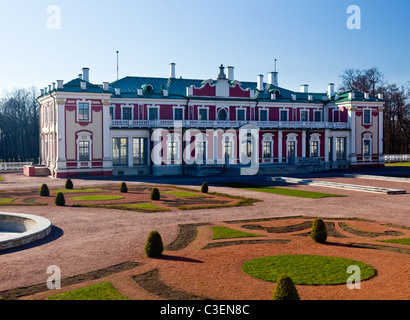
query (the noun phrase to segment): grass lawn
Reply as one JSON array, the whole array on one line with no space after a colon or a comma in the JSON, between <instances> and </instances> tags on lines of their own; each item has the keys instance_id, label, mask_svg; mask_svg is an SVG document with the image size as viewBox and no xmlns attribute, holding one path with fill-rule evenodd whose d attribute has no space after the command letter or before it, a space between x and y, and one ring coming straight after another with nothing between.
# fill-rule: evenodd
<instances>
[{"instance_id":1,"label":"grass lawn","mask_svg":"<svg viewBox=\"0 0 410 320\"><path fill-rule=\"evenodd\" d=\"M176 195L174 196L181 197L199 197L204 196L201 194L190 192L178 190L174 190L176 191L164 191L161 193Z\"/></svg>"},{"instance_id":2,"label":"grass lawn","mask_svg":"<svg viewBox=\"0 0 410 320\"><path fill-rule=\"evenodd\" d=\"M214 226L213 228L212 226L213 235L212 240L223 239L239 238L248 237L261 237L264 235L261 235L250 233L240 231L232 229L222 226Z\"/></svg>"},{"instance_id":3,"label":"grass lawn","mask_svg":"<svg viewBox=\"0 0 410 320\"><path fill-rule=\"evenodd\" d=\"M5 180L1 177L0 176L0 181L4 181Z\"/></svg>"},{"instance_id":4,"label":"grass lawn","mask_svg":"<svg viewBox=\"0 0 410 320\"><path fill-rule=\"evenodd\" d=\"M149 211L147 212L154 211L168 211L168 209L167 209L153 205L152 203L137 203L133 204L127 204L122 206L125 207L129 209L140 209L143 211Z\"/></svg>"},{"instance_id":5,"label":"grass lawn","mask_svg":"<svg viewBox=\"0 0 410 320\"><path fill-rule=\"evenodd\" d=\"M400 163L386 163L385 166L394 167L398 166L399 167L410 167L410 162L404 162Z\"/></svg>"},{"instance_id":6,"label":"grass lawn","mask_svg":"<svg viewBox=\"0 0 410 320\"><path fill-rule=\"evenodd\" d=\"M93 189L63 189L61 190L55 190L53 191L57 194L58 192L65 193L88 193L97 192L101 192L101 190Z\"/></svg>"},{"instance_id":7,"label":"grass lawn","mask_svg":"<svg viewBox=\"0 0 410 320\"><path fill-rule=\"evenodd\" d=\"M49 300L132 300L127 297L121 294L113 287L111 283L108 282L98 283L98 284L63 293L51 296L46 299Z\"/></svg>"},{"instance_id":8,"label":"grass lawn","mask_svg":"<svg viewBox=\"0 0 410 320\"><path fill-rule=\"evenodd\" d=\"M76 197L71 198L71 200L78 201L102 201L117 200L126 198L121 196L105 195L90 195L86 196L82 196Z\"/></svg>"},{"instance_id":9,"label":"grass lawn","mask_svg":"<svg viewBox=\"0 0 410 320\"><path fill-rule=\"evenodd\" d=\"M291 277L295 284L304 285L326 285L345 284L347 280L352 274L347 273L347 268L352 265L358 266L360 269L362 281L373 277L376 273L375 269L368 265L358 261L337 257L333 257L310 255L281 255L258 258L247 262L242 265L242 270L247 274L256 278L272 282L276 282L279 276L283 274L287 274Z\"/></svg>"},{"instance_id":10,"label":"grass lawn","mask_svg":"<svg viewBox=\"0 0 410 320\"><path fill-rule=\"evenodd\" d=\"M8 204L12 204L13 202L16 198L0 198L0 205Z\"/></svg>"},{"instance_id":11,"label":"grass lawn","mask_svg":"<svg viewBox=\"0 0 410 320\"><path fill-rule=\"evenodd\" d=\"M346 197L345 195L341 195L324 193L310 191L290 189L286 188L282 188L270 186L257 185L245 183L237 182L227 182L225 183L218 183L218 185L234 188L239 188L247 190L283 195L299 197L316 199L320 198L329 197Z\"/></svg>"},{"instance_id":12,"label":"grass lawn","mask_svg":"<svg viewBox=\"0 0 410 320\"><path fill-rule=\"evenodd\" d=\"M403 244L410 245L410 238L404 238L400 239L392 239L382 240L378 240L376 241L384 242L400 244Z\"/></svg>"}]
</instances>

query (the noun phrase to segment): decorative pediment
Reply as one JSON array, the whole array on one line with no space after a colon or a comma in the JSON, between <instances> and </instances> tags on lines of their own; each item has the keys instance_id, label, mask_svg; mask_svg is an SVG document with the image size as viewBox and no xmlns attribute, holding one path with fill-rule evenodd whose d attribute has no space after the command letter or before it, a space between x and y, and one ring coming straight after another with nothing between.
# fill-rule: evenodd
<instances>
[{"instance_id":1,"label":"decorative pediment","mask_svg":"<svg viewBox=\"0 0 410 320\"><path fill-rule=\"evenodd\" d=\"M229 81L224 79L215 80L209 79L202 82L202 86L198 87L192 86L187 88L187 92L188 96L203 97L212 97L235 98L245 98L252 99L254 96L253 90L249 88L243 89L239 81Z\"/></svg>"}]
</instances>

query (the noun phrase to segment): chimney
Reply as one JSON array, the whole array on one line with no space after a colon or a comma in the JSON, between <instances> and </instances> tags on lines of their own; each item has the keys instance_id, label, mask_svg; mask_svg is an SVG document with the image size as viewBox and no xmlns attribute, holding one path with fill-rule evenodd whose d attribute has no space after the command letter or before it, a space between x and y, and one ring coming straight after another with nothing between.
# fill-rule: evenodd
<instances>
[{"instance_id":1,"label":"chimney","mask_svg":"<svg viewBox=\"0 0 410 320\"><path fill-rule=\"evenodd\" d=\"M54 82L52 83L53 91L56 89L56 83Z\"/></svg>"},{"instance_id":2,"label":"chimney","mask_svg":"<svg viewBox=\"0 0 410 320\"><path fill-rule=\"evenodd\" d=\"M227 66L227 70L228 78L229 81L234 81L234 67L232 66Z\"/></svg>"},{"instance_id":3,"label":"chimney","mask_svg":"<svg viewBox=\"0 0 410 320\"><path fill-rule=\"evenodd\" d=\"M275 86L278 86L278 72L269 72L268 75L268 83Z\"/></svg>"},{"instance_id":4,"label":"chimney","mask_svg":"<svg viewBox=\"0 0 410 320\"><path fill-rule=\"evenodd\" d=\"M329 83L328 86L328 97L330 98L334 96L334 83Z\"/></svg>"},{"instance_id":5,"label":"chimney","mask_svg":"<svg viewBox=\"0 0 410 320\"><path fill-rule=\"evenodd\" d=\"M61 80L57 80L57 89L63 89L64 87L63 82L65 81Z\"/></svg>"},{"instance_id":6,"label":"chimney","mask_svg":"<svg viewBox=\"0 0 410 320\"><path fill-rule=\"evenodd\" d=\"M82 74L78 74L78 79L81 79L82 81Z\"/></svg>"},{"instance_id":7,"label":"chimney","mask_svg":"<svg viewBox=\"0 0 410 320\"><path fill-rule=\"evenodd\" d=\"M40 89L41 95L42 97L44 94L44 89Z\"/></svg>"},{"instance_id":8,"label":"chimney","mask_svg":"<svg viewBox=\"0 0 410 320\"><path fill-rule=\"evenodd\" d=\"M83 73L83 80L87 82L91 81L89 79L89 68L84 68L82 69Z\"/></svg>"},{"instance_id":9,"label":"chimney","mask_svg":"<svg viewBox=\"0 0 410 320\"><path fill-rule=\"evenodd\" d=\"M302 84L300 87L300 92L303 93L308 93L308 87L310 87L306 84Z\"/></svg>"},{"instance_id":10,"label":"chimney","mask_svg":"<svg viewBox=\"0 0 410 320\"><path fill-rule=\"evenodd\" d=\"M108 91L109 89L109 82L103 82L103 89L104 91Z\"/></svg>"},{"instance_id":11,"label":"chimney","mask_svg":"<svg viewBox=\"0 0 410 320\"><path fill-rule=\"evenodd\" d=\"M170 79L174 79L176 78L175 67L175 63L171 63L170 66L170 73L169 77Z\"/></svg>"},{"instance_id":12,"label":"chimney","mask_svg":"<svg viewBox=\"0 0 410 320\"><path fill-rule=\"evenodd\" d=\"M264 91L263 76L264 75L258 75L257 78L257 90L260 91Z\"/></svg>"}]
</instances>

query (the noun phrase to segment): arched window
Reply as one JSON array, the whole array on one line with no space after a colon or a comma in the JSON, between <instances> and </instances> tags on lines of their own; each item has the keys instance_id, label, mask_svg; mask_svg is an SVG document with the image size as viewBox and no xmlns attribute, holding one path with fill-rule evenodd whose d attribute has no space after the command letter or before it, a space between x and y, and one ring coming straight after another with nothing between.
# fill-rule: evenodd
<instances>
[{"instance_id":1,"label":"arched window","mask_svg":"<svg viewBox=\"0 0 410 320\"><path fill-rule=\"evenodd\" d=\"M226 109L223 108L219 110L218 113L217 119L220 121L226 121L228 118L228 114L226 110Z\"/></svg>"},{"instance_id":2,"label":"arched window","mask_svg":"<svg viewBox=\"0 0 410 320\"><path fill-rule=\"evenodd\" d=\"M372 141L372 135L369 133L368 133L363 136L363 156L368 157L370 157L372 154L372 147L371 149Z\"/></svg>"}]
</instances>

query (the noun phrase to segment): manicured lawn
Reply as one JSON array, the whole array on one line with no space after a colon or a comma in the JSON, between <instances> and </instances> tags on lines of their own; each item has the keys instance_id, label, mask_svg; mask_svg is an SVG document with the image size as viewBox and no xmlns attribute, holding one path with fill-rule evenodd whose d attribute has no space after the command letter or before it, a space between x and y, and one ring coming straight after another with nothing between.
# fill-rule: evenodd
<instances>
[{"instance_id":1,"label":"manicured lawn","mask_svg":"<svg viewBox=\"0 0 410 320\"><path fill-rule=\"evenodd\" d=\"M299 197L316 199L320 198L329 197L346 197L343 195L332 194L316 192L301 190L292 189L269 186L256 185L252 184L237 182L228 182L226 183L218 183L218 185L234 188L239 188L247 190L254 191L269 193L277 194L282 195Z\"/></svg>"},{"instance_id":2,"label":"manicured lawn","mask_svg":"<svg viewBox=\"0 0 410 320\"><path fill-rule=\"evenodd\" d=\"M368 265L358 261L337 257L333 257L310 255L281 255L258 258L247 262L242 265L242 270L246 273L256 278L272 282L276 282L278 278L281 274L286 274L291 277L295 284L304 285L326 285L345 284L347 280L352 274L347 273L347 268L352 265L359 266L361 274L361 280L365 280L373 277L376 273L375 269Z\"/></svg>"},{"instance_id":3,"label":"manicured lawn","mask_svg":"<svg viewBox=\"0 0 410 320\"><path fill-rule=\"evenodd\" d=\"M128 204L124 206L130 209L140 209L144 211L168 211L168 209L166 209L156 206L151 203L137 203L133 204Z\"/></svg>"},{"instance_id":4,"label":"manicured lawn","mask_svg":"<svg viewBox=\"0 0 410 320\"><path fill-rule=\"evenodd\" d=\"M71 198L71 200L78 201L103 201L116 200L123 199L125 198L121 196L105 195L90 195L86 196L82 196L76 197Z\"/></svg>"},{"instance_id":5,"label":"manicured lawn","mask_svg":"<svg viewBox=\"0 0 410 320\"><path fill-rule=\"evenodd\" d=\"M113 287L111 283L108 282L98 283L98 284L75 290L55 295L48 297L47 300L132 300L127 297L121 294Z\"/></svg>"},{"instance_id":6,"label":"manicured lawn","mask_svg":"<svg viewBox=\"0 0 410 320\"><path fill-rule=\"evenodd\" d=\"M385 242L392 243L403 244L410 245L410 238L403 238L399 239L392 239L382 240L378 240L376 241Z\"/></svg>"},{"instance_id":7,"label":"manicured lawn","mask_svg":"<svg viewBox=\"0 0 410 320\"><path fill-rule=\"evenodd\" d=\"M0 198L0 203L1 205L8 204L12 204L13 202L16 198Z\"/></svg>"},{"instance_id":8,"label":"manicured lawn","mask_svg":"<svg viewBox=\"0 0 410 320\"><path fill-rule=\"evenodd\" d=\"M161 193L176 195L174 196L181 197L199 197L203 196L203 195L196 193L189 192L185 191L176 190L174 191L164 191Z\"/></svg>"},{"instance_id":9,"label":"manicured lawn","mask_svg":"<svg viewBox=\"0 0 410 320\"><path fill-rule=\"evenodd\" d=\"M261 235L244 232L237 230L232 229L222 226L214 226L213 228L212 226L213 235L212 240L223 239L237 238L250 237L260 237L264 235Z\"/></svg>"},{"instance_id":10,"label":"manicured lawn","mask_svg":"<svg viewBox=\"0 0 410 320\"><path fill-rule=\"evenodd\" d=\"M0 181L4 181L5 180L1 177L0 176Z\"/></svg>"},{"instance_id":11,"label":"manicured lawn","mask_svg":"<svg viewBox=\"0 0 410 320\"><path fill-rule=\"evenodd\" d=\"M386 163L385 166L396 167L396 166L401 167L410 167L410 162L404 162L400 163Z\"/></svg>"},{"instance_id":12,"label":"manicured lawn","mask_svg":"<svg viewBox=\"0 0 410 320\"><path fill-rule=\"evenodd\" d=\"M101 190L93 189L64 189L60 190L54 190L55 193L61 192L62 193L88 193L97 192L101 192Z\"/></svg>"}]
</instances>

